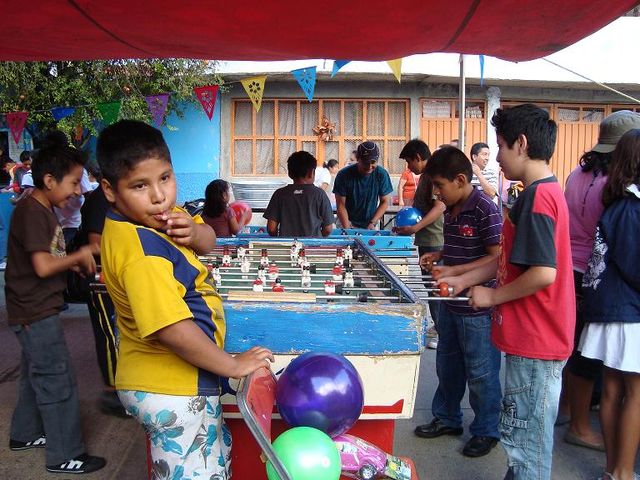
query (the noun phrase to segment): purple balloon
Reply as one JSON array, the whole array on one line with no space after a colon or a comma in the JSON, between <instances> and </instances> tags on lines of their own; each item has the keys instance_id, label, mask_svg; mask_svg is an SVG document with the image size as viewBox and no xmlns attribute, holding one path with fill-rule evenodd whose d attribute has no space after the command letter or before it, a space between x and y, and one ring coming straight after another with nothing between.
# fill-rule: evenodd
<instances>
[{"instance_id":1,"label":"purple balloon","mask_svg":"<svg viewBox=\"0 0 640 480\"><path fill-rule=\"evenodd\" d=\"M343 356L337 354L308 352L294 359L282 373L278 381L276 393L276 400L279 411L284 420L293 427L306 426L317 428L332 437L339 435L349 430L358 419L364 406L364 398L362 380L352 363Z\"/></svg>"}]
</instances>

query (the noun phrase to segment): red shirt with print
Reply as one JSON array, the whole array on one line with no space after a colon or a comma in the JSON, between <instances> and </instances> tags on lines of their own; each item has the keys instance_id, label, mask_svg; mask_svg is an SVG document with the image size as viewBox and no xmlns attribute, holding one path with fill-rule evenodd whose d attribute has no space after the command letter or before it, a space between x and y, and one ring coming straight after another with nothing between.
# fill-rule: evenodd
<instances>
[{"instance_id":1,"label":"red shirt with print","mask_svg":"<svg viewBox=\"0 0 640 480\"><path fill-rule=\"evenodd\" d=\"M497 348L506 353L529 358L548 360L564 360L572 353L575 322L575 299L571 251L570 245L568 208L562 191L555 177L550 177L535 182L521 193L504 222L498 266L497 279L499 287L512 282L532 266L545 266L556 268L556 280L549 286L531 295L499 305L494 311L494 320L492 328L492 339Z\"/></svg>"}]
</instances>

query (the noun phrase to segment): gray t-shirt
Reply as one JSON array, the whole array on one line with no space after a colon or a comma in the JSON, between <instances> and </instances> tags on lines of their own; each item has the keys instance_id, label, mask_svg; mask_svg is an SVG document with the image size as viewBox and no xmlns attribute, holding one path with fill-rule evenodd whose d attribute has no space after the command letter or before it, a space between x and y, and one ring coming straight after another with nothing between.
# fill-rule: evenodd
<instances>
[{"instance_id":1,"label":"gray t-shirt","mask_svg":"<svg viewBox=\"0 0 640 480\"><path fill-rule=\"evenodd\" d=\"M334 223L334 217L329 199L323 190L311 184L291 184L276 190L271 198L263 216L268 220L276 221L279 225L279 237L322 237L321 228Z\"/></svg>"}]
</instances>

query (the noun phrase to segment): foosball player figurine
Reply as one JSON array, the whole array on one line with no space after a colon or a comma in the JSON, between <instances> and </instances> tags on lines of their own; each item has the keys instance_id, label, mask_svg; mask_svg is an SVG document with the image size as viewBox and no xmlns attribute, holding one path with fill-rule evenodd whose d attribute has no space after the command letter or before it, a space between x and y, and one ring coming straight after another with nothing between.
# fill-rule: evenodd
<instances>
[{"instance_id":1,"label":"foosball player figurine","mask_svg":"<svg viewBox=\"0 0 640 480\"><path fill-rule=\"evenodd\" d=\"M286 290L285 289L280 278L277 278L274 283L272 287L272 291L278 293L283 292Z\"/></svg>"},{"instance_id":2,"label":"foosball player figurine","mask_svg":"<svg viewBox=\"0 0 640 480\"><path fill-rule=\"evenodd\" d=\"M262 283L266 282L266 275L265 268L263 265L259 265L257 271L258 278L259 278L264 282Z\"/></svg>"},{"instance_id":3,"label":"foosball player figurine","mask_svg":"<svg viewBox=\"0 0 640 480\"><path fill-rule=\"evenodd\" d=\"M343 268L341 265L337 264L333 267L332 272L332 276L334 281L338 281L342 280L343 274Z\"/></svg>"},{"instance_id":4,"label":"foosball player figurine","mask_svg":"<svg viewBox=\"0 0 640 480\"><path fill-rule=\"evenodd\" d=\"M240 245L240 246L237 247L236 254L237 258L241 261L245 258L247 249L245 246Z\"/></svg>"},{"instance_id":5,"label":"foosball player figurine","mask_svg":"<svg viewBox=\"0 0 640 480\"><path fill-rule=\"evenodd\" d=\"M214 268L212 272L212 276L214 283L215 287L217 288L221 287L222 281L222 277L218 268Z\"/></svg>"},{"instance_id":6,"label":"foosball player figurine","mask_svg":"<svg viewBox=\"0 0 640 480\"><path fill-rule=\"evenodd\" d=\"M230 267L231 265L231 255L229 247L225 246L223 250L222 262L222 266L225 267Z\"/></svg>"},{"instance_id":7,"label":"foosball player figurine","mask_svg":"<svg viewBox=\"0 0 640 480\"><path fill-rule=\"evenodd\" d=\"M335 295L336 291L335 284L333 280L329 279L324 282L324 290L326 295Z\"/></svg>"},{"instance_id":8,"label":"foosball player figurine","mask_svg":"<svg viewBox=\"0 0 640 480\"><path fill-rule=\"evenodd\" d=\"M278 279L279 275L279 269L275 262L274 264L273 262L269 265L268 270L268 275L270 280L274 280Z\"/></svg>"},{"instance_id":9,"label":"foosball player figurine","mask_svg":"<svg viewBox=\"0 0 640 480\"><path fill-rule=\"evenodd\" d=\"M265 266L263 267L268 267L270 262L269 261L267 250L266 248L263 248L261 251L260 265Z\"/></svg>"},{"instance_id":10,"label":"foosball player figurine","mask_svg":"<svg viewBox=\"0 0 640 480\"><path fill-rule=\"evenodd\" d=\"M250 257L244 256L241 259L240 267L240 271L243 273L247 273L250 271L251 265L249 258Z\"/></svg>"},{"instance_id":11,"label":"foosball player figurine","mask_svg":"<svg viewBox=\"0 0 640 480\"><path fill-rule=\"evenodd\" d=\"M263 292L264 290L264 283L262 279L258 278L256 278L253 283L252 288L254 292Z\"/></svg>"},{"instance_id":12,"label":"foosball player figurine","mask_svg":"<svg viewBox=\"0 0 640 480\"><path fill-rule=\"evenodd\" d=\"M349 288L353 288L354 284L353 267L349 266L345 268L345 271L343 277L343 288L345 289ZM350 291L346 290L345 291L345 293L349 295Z\"/></svg>"},{"instance_id":13,"label":"foosball player figurine","mask_svg":"<svg viewBox=\"0 0 640 480\"><path fill-rule=\"evenodd\" d=\"M305 263L306 262L307 262L305 250L306 249L302 248L298 251L298 254L297 263L299 267L303 267Z\"/></svg>"},{"instance_id":14,"label":"foosball player figurine","mask_svg":"<svg viewBox=\"0 0 640 480\"><path fill-rule=\"evenodd\" d=\"M291 245L290 250L290 254L291 266L296 267L294 266L298 266L298 261L299 251L297 247L295 242Z\"/></svg>"},{"instance_id":15,"label":"foosball player figurine","mask_svg":"<svg viewBox=\"0 0 640 480\"><path fill-rule=\"evenodd\" d=\"M311 275L309 267L305 267L302 272L301 281L301 286L303 289L303 293L307 293L311 286Z\"/></svg>"},{"instance_id":16,"label":"foosball player figurine","mask_svg":"<svg viewBox=\"0 0 640 480\"><path fill-rule=\"evenodd\" d=\"M337 265L342 266L344 262L343 248L338 247L336 253L335 265Z\"/></svg>"},{"instance_id":17,"label":"foosball player figurine","mask_svg":"<svg viewBox=\"0 0 640 480\"><path fill-rule=\"evenodd\" d=\"M343 253L344 259L345 261L349 261L353 259L353 250L352 250L350 245L347 245L344 250Z\"/></svg>"}]
</instances>

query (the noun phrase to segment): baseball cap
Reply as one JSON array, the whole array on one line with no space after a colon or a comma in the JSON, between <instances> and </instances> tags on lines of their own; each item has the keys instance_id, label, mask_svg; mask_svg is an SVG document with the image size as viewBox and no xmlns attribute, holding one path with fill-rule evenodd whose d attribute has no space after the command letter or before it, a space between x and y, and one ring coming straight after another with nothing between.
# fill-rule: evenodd
<instances>
[{"instance_id":1,"label":"baseball cap","mask_svg":"<svg viewBox=\"0 0 640 480\"><path fill-rule=\"evenodd\" d=\"M370 162L377 162L379 159L379 148L374 142L366 141L358 145L356 155L357 159L359 159Z\"/></svg>"},{"instance_id":2,"label":"baseball cap","mask_svg":"<svg viewBox=\"0 0 640 480\"><path fill-rule=\"evenodd\" d=\"M602 120L599 128L598 143L592 149L592 151L603 153L609 153L615 150L616 145L619 140L627 131L640 128L640 114L627 110L621 110L611 114Z\"/></svg>"}]
</instances>

